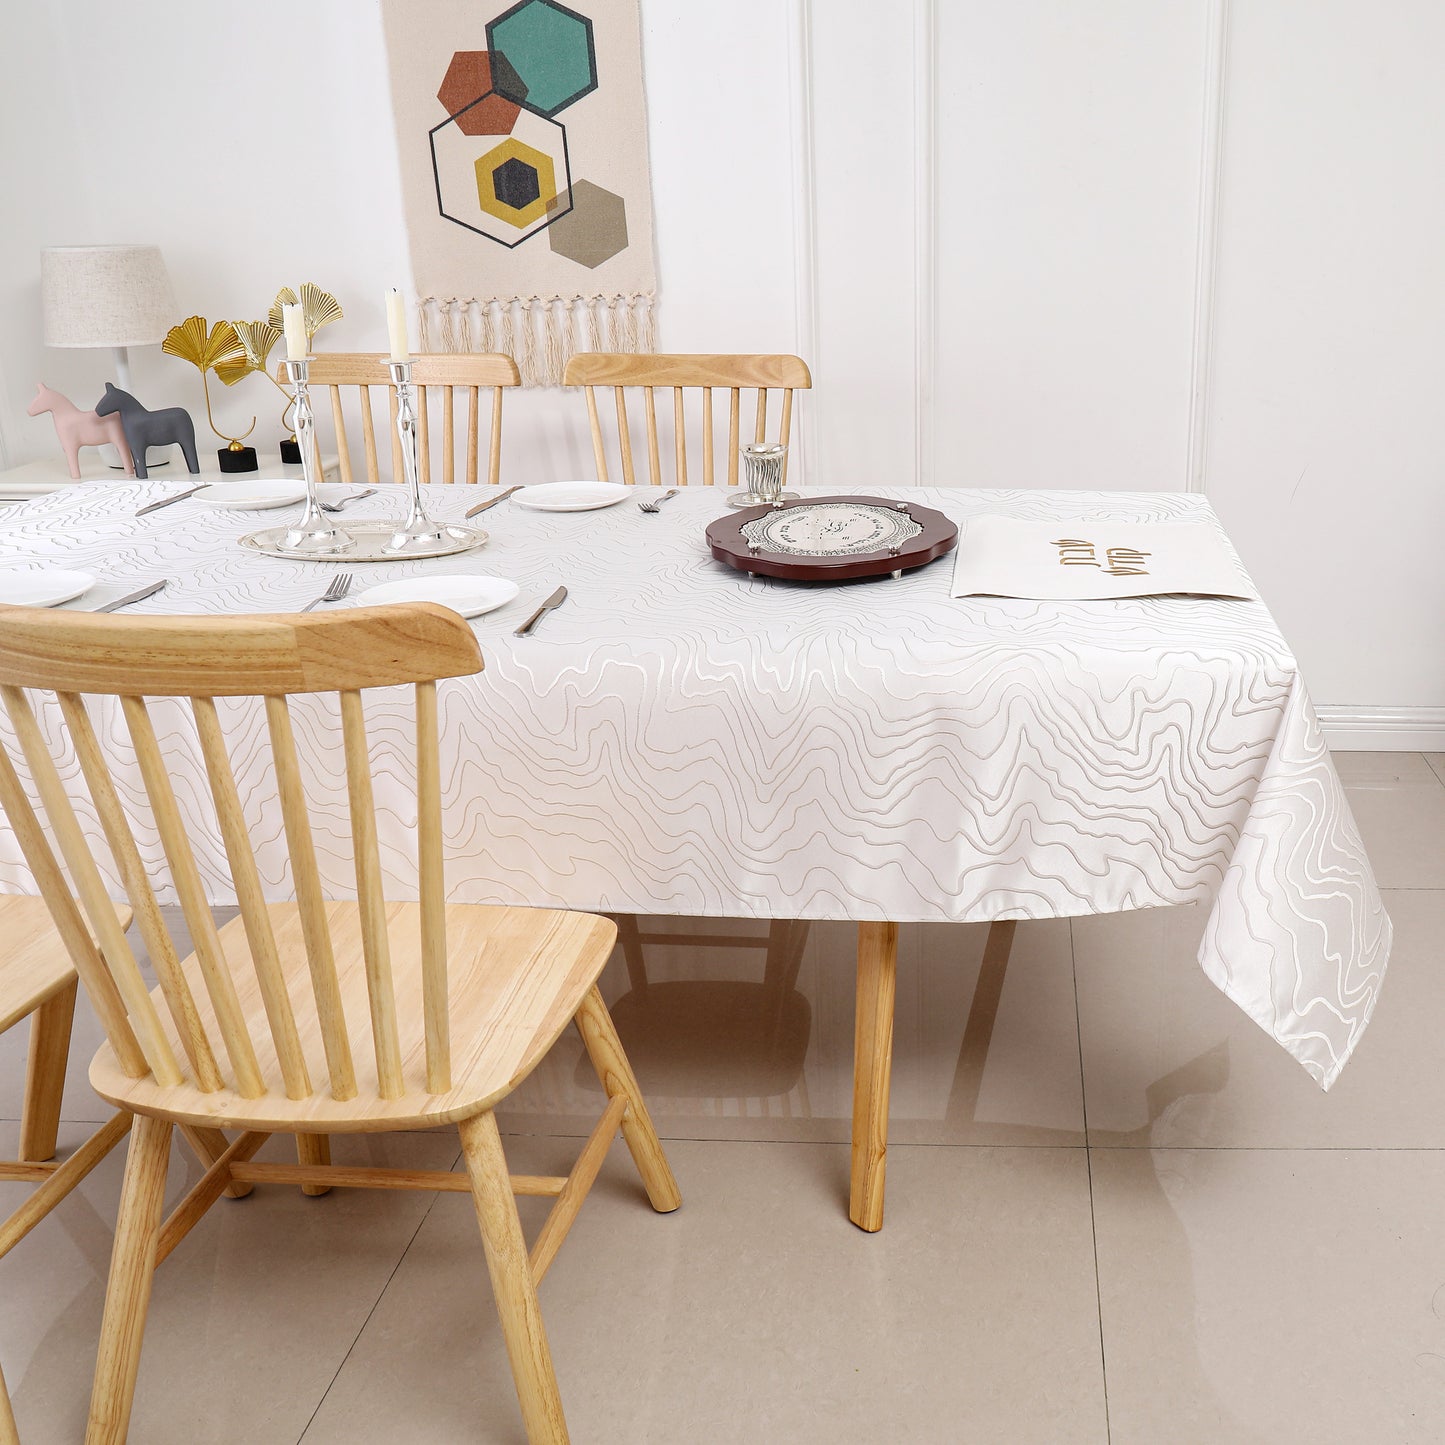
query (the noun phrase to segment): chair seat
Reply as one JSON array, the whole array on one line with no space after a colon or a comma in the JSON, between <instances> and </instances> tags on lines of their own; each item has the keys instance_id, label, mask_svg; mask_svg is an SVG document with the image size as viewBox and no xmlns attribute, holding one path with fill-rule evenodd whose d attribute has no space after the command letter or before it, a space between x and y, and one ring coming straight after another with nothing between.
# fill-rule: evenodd
<instances>
[{"instance_id":1,"label":"chair seat","mask_svg":"<svg viewBox=\"0 0 1445 1445\"><path fill-rule=\"evenodd\" d=\"M101 1096L125 1110L205 1126L315 1133L373 1132L439 1125L472 1117L505 1096L530 1072L571 1020L608 959L617 931L610 919L574 912L457 904L445 908L450 994L452 1087L442 1094L427 1093L421 992L420 909L417 903L387 903L386 912L405 1090L398 1098L382 1099L371 1043L360 908L354 901L326 904L358 1090L357 1097L339 1102L332 1096L297 905L271 904L268 911L312 1084L309 1098L287 1099L241 917L219 931L267 1089L260 1098L245 1098L231 1086L207 1093L188 1080L171 1088L123 1074L109 1044L102 1046L91 1064L91 1084ZM221 1038L195 955L181 963L210 1038ZM160 988L152 994L183 1072L190 1072ZM217 1058L223 1076L232 1076L227 1059Z\"/></svg>"},{"instance_id":2,"label":"chair seat","mask_svg":"<svg viewBox=\"0 0 1445 1445\"><path fill-rule=\"evenodd\" d=\"M10 1028L77 978L68 953L57 933L44 899L32 896L0 895L0 1033ZM129 925L131 910L126 904L115 905L123 926Z\"/></svg>"}]
</instances>

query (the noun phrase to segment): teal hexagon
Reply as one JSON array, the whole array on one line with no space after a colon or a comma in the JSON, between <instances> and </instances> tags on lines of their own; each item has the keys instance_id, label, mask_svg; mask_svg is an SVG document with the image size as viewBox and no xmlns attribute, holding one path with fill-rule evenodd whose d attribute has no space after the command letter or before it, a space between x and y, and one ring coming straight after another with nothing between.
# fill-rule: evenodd
<instances>
[{"instance_id":1,"label":"teal hexagon","mask_svg":"<svg viewBox=\"0 0 1445 1445\"><path fill-rule=\"evenodd\" d=\"M521 88L517 94L509 94L501 77L494 81L498 93L514 103L549 118L598 87L592 20L552 0L522 0L486 25L488 51L502 55L515 73Z\"/></svg>"}]
</instances>

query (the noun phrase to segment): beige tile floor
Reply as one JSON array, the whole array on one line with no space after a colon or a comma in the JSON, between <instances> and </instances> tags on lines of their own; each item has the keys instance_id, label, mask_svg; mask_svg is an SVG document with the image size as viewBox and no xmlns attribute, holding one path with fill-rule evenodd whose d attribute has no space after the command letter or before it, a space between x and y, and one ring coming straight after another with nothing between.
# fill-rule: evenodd
<instances>
[{"instance_id":1,"label":"beige tile floor","mask_svg":"<svg viewBox=\"0 0 1445 1445\"><path fill-rule=\"evenodd\" d=\"M760 990L761 958L654 949L645 1009L616 960L605 977L686 1196L676 1215L652 1215L619 1147L541 1293L575 1441L614 1445L900 1442L1402 1442L1445 1442L1445 968L1445 755L1345 754L1338 759L1397 926L1396 959L1369 1035L1329 1097L1203 979L1193 961L1200 912L1186 909L1022 926L1003 974L980 977L983 929L910 926L902 931L887 1225L870 1238L845 1222L852 1013L851 930L815 926L795 992L780 1010ZM131 1440L140 1445L521 1442L522 1437L470 1206L464 1197L338 1192L317 1201L275 1188L218 1206L158 1276ZM121 1165L114 1158L0 1266L0 1352L26 1445L80 1439ZM561 1171L599 1097L574 1044L564 1042L514 1099L503 1119L515 1168ZM453 1138L440 1132L337 1144L337 1157L443 1168L457 1158ZM95 1024L80 1021L62 1145L71 1148L103 1112L83 1082ZM0 1154L14 1146L25 1038L0 1040ZM179 1154L172 1165L172 1195L199 1171ZM0 1212L25 1193L0 1185Z\"/></svg>"}]
</instances>

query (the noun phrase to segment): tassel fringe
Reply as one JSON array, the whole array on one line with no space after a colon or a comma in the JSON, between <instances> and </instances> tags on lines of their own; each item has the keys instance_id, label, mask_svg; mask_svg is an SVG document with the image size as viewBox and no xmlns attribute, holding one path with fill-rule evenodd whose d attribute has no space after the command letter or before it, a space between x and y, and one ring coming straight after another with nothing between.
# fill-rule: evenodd
<instances>
[{"instance_id":1,"label":"tassel fringe","mask_svg":"<svg viewBox=\"0 0 1445 1445\"><path fill-rule=\"evenodd\" d=\"M460 352L501 352L514 357L525 387L560 386L567 361L580 349L647 353L656 350L656 295L652 291L613 295L553 295L486 299L426 296L419 299L418 336L421 351Z\"/></svg>"}]
</instances>

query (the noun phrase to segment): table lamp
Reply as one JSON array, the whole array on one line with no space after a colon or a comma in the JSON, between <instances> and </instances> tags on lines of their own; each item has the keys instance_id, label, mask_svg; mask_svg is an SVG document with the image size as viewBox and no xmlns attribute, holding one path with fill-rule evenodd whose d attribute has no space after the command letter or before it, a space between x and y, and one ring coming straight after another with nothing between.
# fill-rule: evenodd
<instances>
[{"instance_id":1,"label":"table lamp","mask_svg":"<svg viewBox=\"0 0 1445 1445\"><path fill-rule=\"evenodd\" d=\"M112 348L114 357L116 385L127 392L131 389L128 347L161 343L176 316L176 301L159 247L150 245L100 245L49 248L41 251L41 290L45 345L58 348ZM163 462L170 449L157 449Z\"/></svg>"}]
</instances>

